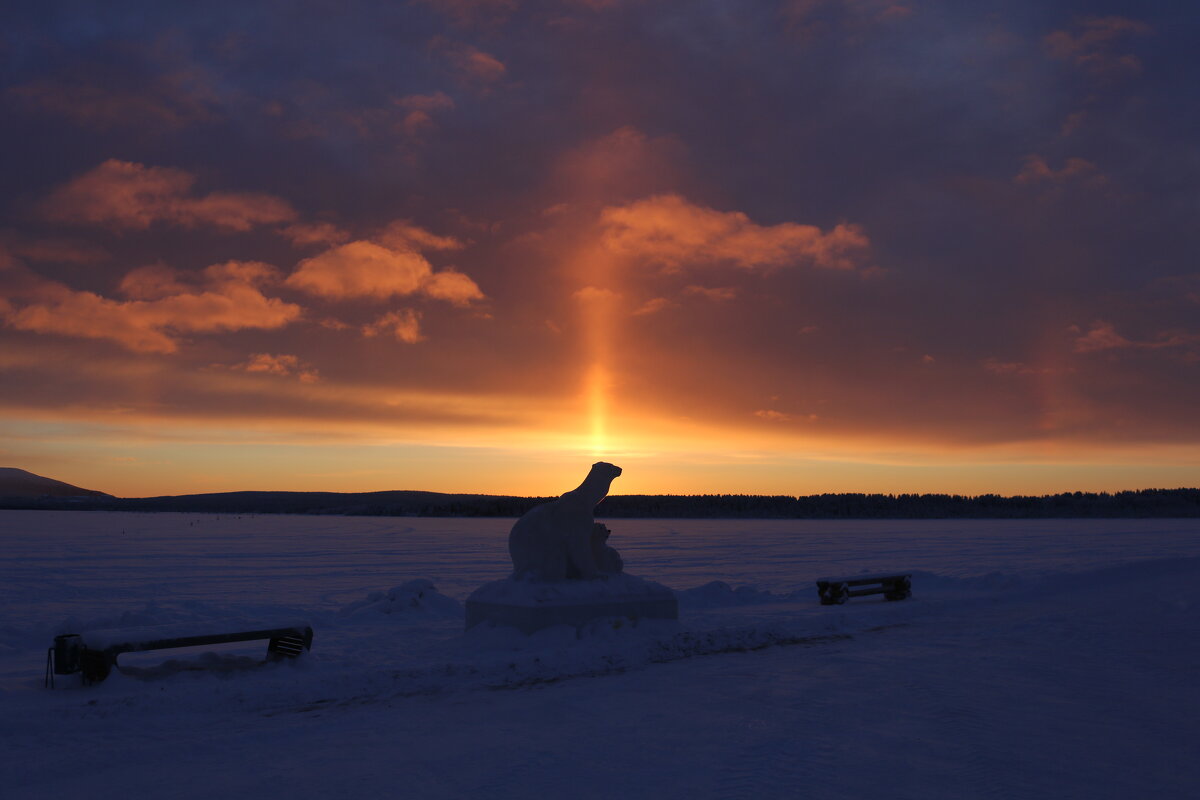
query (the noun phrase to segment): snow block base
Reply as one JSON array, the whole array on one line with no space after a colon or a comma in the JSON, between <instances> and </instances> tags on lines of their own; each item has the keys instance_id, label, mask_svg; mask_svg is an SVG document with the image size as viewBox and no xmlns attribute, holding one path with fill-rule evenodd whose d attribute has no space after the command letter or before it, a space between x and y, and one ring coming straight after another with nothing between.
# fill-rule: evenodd
<instances>
[{"instance_id":1,"label":"snow block base","mask_svg":"<svg viewBox=\"0 0 1200 800\"><path fill-rule=\"evenodd\" d=\"M591 621L604 618L625 618L635 621L642 619L678 619L678 605L674 592L663 585L626 574L613 574L590 580L570 580L557 582L505 579L485 584L470 595L466 602L466 629L487 622L516 628L527 634L556 625L569 625L579 628Z\"/></svg>"}]
</instances>

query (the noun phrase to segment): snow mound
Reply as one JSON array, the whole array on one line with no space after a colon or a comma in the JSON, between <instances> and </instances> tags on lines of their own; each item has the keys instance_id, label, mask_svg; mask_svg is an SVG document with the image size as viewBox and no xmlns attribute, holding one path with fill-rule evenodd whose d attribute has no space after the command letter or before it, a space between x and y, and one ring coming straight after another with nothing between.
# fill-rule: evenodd
<instances>
[{"instance_id":1,"label":"snow mound","mask_svg":"<svg viewBox=\"0 0 1200 800\"><path fill-rule=\"evenodd\" d=\"M490 602L528 604L589 603L617 600L641 596L655 596L669 591L660 584L628 573L602 575L593 580L543 581L527 577L501 579L487 583L472 593L471 598Z\"/></svg>"},{"instance_id":2,"label":"snow mound","mask_svg":"<svg viewBox=\"0 0 1200 800\"><path fill-rule=\"evenodd\" d=\"M365 599L350 604L341 609L340 614L351 616L376 613L389 614L423 612L439 616L462 616L463 610L458 601L439 592L431 580L425 579L414 579L401 584L385 592L377 591L369 593Z\"/></svg>"},{"instance_id":3,"label":"snow mound","mask_svg":"<svg viewBox=\"0 0 1200 800\"><path fill-rule=\"evenodd\" d=\"M151 600L140 609L135 611L123 611L118 614L90 617L71 616L61 621L53 630L53 634L75 633L77 634L95 630L110 630L149 627L181 623L188 623L209 620L211 615L192 609L179 607L172 605L161 605Z\"/></svg>"},{"instance_id":4,"label":"snow mound","mask_svg":"<svg viewBox=\"0 0 1200 800\"><path fill-rule=\"evenodd\" d=\"M507 659L481 663L478 678L486 688L515 688L576 678L595 677L643 668L650 665L719 654L747 652L772 647L795 645L812 646L830 644L850 638L846 635L804 635L779 626L726 628L700 631L687 630L679 631L675 623L660 621L641 624L642 631L599 626L569 648L554 648L546 636L539 651L512 655Z\"/></svg>"},{"instance_id":5,"label":"snow mound","mask_svg":"<svg viewBox=\"0 0 1200 800\"><path fill-rule=\"evenodd\" d=\"M795 592L784 595L777 595L768 590L761 590L753 586L745 585L734 588L724 581L715 580L697 587L675 592L680 604L692 608L714 608L777 602L797 599Z\"/></svg>"}]
</instances>

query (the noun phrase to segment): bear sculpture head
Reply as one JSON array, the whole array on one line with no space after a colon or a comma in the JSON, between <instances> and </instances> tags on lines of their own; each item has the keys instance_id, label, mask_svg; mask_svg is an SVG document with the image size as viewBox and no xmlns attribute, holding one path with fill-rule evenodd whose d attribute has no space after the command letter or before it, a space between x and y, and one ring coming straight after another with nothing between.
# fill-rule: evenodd
<instances>
[{"instance_id":1,"label":"bear sculpture head","mask_svg":"<svg viewBox=\"0 0 1200 800\"><path fill-rule=\"evenodd\" d=\"M622 469L616 465L606 462L601 461L593 464L591 470L593 475L598 475L610 481L622 474Z\"/></svg>"}]
</instances>

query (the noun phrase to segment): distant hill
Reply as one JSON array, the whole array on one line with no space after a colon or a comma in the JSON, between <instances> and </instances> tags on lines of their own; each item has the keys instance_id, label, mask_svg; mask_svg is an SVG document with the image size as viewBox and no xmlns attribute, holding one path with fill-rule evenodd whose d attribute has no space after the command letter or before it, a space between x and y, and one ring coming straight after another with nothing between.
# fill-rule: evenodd
<instances>
[{"instance_id":1,"label":"distant hill","mask_svg":"<svg viewBox=\"0 0 1200 800\"><path fill-rule=\"evenodd\" d=\"M996 519L1069 518L1200 518L1200 489L1179 488L1095 493L1073 492L1040 496L913 494L898 495L846 493L802 496L714 495L611 495L597 509L597 518L880 519L933 519L937 518ZM6 496L0 490L0 509L53 509L250 514L313 514L358 516L465 517L517 517L548 498L405 491L387 491L360 493L252 491L141 498L117 498L90 491L87 497L50 496L41 489L36 495ZM86 490L51 481L77 495Z\"/></svg>"},{"instance_id":2,"label":"distant hill","mask_svg":"<svg viewBox=\"0 0 1200 800\"><path fill-rule=\"evenodd\" d=\"M102 492L84 489L67 483L37 475L17 468L0 468L0 497L11 498L60 497L79 497L112 498L112 496Z\"/></svg>"},{"instance_id":3,"label":"distant hill","mask_svg":"<svg viewBox=\"0 0 1200 800\"><path fill-rule=\"evenodd\" d=\"M483 516L492 517L519 516L533 506L552 498L529 498L398 490L359 493L264 491L248 491L142 498L128 498L116 500L111 508L132 511L167 511L229 513L323 514L365 516Z\"/></svg>"}]
</instances>

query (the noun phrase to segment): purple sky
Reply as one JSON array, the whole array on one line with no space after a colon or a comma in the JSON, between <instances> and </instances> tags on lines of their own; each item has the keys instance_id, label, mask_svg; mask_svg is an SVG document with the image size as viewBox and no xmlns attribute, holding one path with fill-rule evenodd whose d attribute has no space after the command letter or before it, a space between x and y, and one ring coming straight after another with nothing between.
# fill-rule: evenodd
<instances>
[{"instance_id":1,"label":"purple sky","mask_svg":"<svg viewBox=\"0 0 1200 800\"><path fill-rule=\"evenodd\" d=\"M0 181L0 462L123 495L243 488L430 489L548 493L599 456L625 464L622 491L1025 491L1195 485L1200 463L1200 206L1198 9L1180 2L756 0L430 0L387 3L32 3L0 12Z\"/></svg>"}]
</instances>

